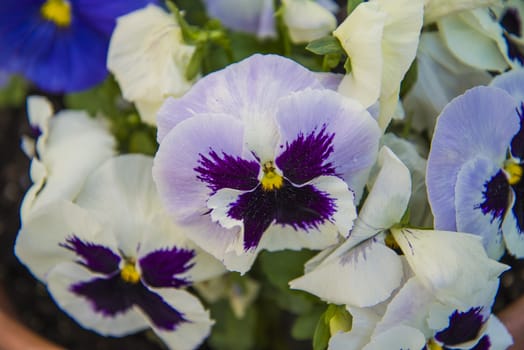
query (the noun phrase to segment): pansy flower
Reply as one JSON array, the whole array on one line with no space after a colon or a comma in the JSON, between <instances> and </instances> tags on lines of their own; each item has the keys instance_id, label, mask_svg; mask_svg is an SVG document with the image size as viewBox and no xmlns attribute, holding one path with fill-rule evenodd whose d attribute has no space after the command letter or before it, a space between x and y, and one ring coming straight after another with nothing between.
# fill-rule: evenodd
<instances>
[{"instance_id":1,"label":"pansy flower","mask_svg":"<svg viewBox=\"0 0 524 350\"><path fill-rule=\"evenodd\" d=\"M408 170L392 152L385 147L380 151L379 160L381 170L361 210L348 239L336 249L328 254L321 253L307 265L305 275L290 282L291 288L305 290L331 303L365 307L373 306L386 300L401 284L407 265L410 273L415 275L425 288L445 302L457 302L484 288L487 282L497 279L499 274L505 270L506 266L488 258L478 237L463 233L415 229L400 226L399 223L408 205L411 192L411 182Z\"/></svg>"},{"instance_id":2,"label":"pansy flower","mask_svg":"<svg viewBox=\"0 0 524 350\"><path fill-rule=\"evenodd\" d=\"M0 68L13 73L20 73L44 90L56 93L83 90L101 82L108 74L105 64L109 40L117 17L144 6L150 2L158 2L154 0L116 0L110 1L92 0L4 0L0 9L0 44L3 48L0 52Z\"/></svg>"},{"instance_id":3,"label":"pansy flower","mask_svg":"<svg viewBox=\"0 0 524 350\"><path fill-rule=\"evenodd\" d=\"M491 87L480 87L472 89L454 100L444 109L437 122L428 161L427 178L428 195L435 219L435 227L439 229L464 231L481 236L489 255L495 258L500 258L504 252L504 245L511 254L520 257L524 257L524 221L522 167L524 148L522 128L524 116L524 71L511 71L494 79Z\"/></svg>"},{"instance_id":4,"label":"pansy flower","mask_svg":"<svg viewBox=\"0 0 524 350\"><path fill-rule=\"evenodd\" d=\"M16 242L16 254L38 279L45 283L56 303L82 326L104 335L121 336L151 327L162 340L172 349L194 349L209 333L212 322L200 302L184 289L193 283L216 276L224 271L223 266L217 261L197 248L183 236L164 211L158 198L151 175L152 159L141 155L126 155L110 159L89 176L75 203L67 201L56 201L35 212L23 225Z\"/></svg>"},{"instance_id":5,"label":"pansy flower","mask_svg":"<svg viewBox=\"0 0 524 350\"><path fill-rule=\"evenodd\" d=\"M369 170L375 159L380 131L375 121L360 104L325 88L313 73L292 61L278 56L256 55L203 78L182 98L168 100L161 109L158 120L158 136L160 147L155 159L153 174L161 195L169 211L179 223L190 228L189 236L200 246L224 262L229 269L244 272L248 270L260 249L265 248L270 250L311 248L320 249L337 242L339 235L347 236L356 215L354 197L359 198Z\"/></svg>"}]
</instances>

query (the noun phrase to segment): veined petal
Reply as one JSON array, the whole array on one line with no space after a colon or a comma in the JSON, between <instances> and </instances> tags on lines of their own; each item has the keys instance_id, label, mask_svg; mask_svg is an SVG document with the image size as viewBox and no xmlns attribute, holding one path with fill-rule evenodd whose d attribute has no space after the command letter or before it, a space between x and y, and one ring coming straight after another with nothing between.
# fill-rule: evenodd
<instances>
[{"instance_id":1,"label":"veined petal","mask_svg":"<svg viewBox=\"0 0 524 350\"><path fill-rule=\"evenodd\" d=\"M320 175L337 175L344 179L355 193L358 201L362 192L364 184L370 169L375 160L380 135L380 131L376 123L366 110L354 100L347 99L332 91L326 90L307 90L292 95L281 100L278 107L277 118L280 134L280 141L277 150L276 164L283 172L285 177L295 184L302 184Z\"/></svg>"},{"instance_id":2,"label":"veined petal","mask_svg":"<svg viewBox=\"0 0 524 350\"><path fill-rule=\"evenodd\" d=\"M352 72L344 77L339 87L338 91L344 95L353 97L363 104L364 107L369 107L379 99L382 79L383 62L384 58L382 54L382 40L384 28L387 18L387 13L381 9L379 2L365 2L357 6L345 20L339 26L332 34L339 39L344 49L350 58L351 62Z\"/></svg>"},{"instance_id":3,"label":"veined petal","mask_svg":"<svg viewBox=\"0 0 524 350\"><path fill-rule=\"evenodd\" d=\"M113 236L87 211L72 203L64 201L59 201L48 205L37 211L27 220L23 224L16 241L15 252L17 256L31 271L40 281L45 281L50 270L58 264L64 261L77 261L88 266L91 258L81 252L81 246L77 249L69 249L65 247L69 241L79 240L85 244L94 244L108 249L114 253L118 252L118 245ZM103 272L99 269L95 268L99 272Z\"/></svg>"},{"instance_id":4,"label":"veined petal","mask_svg":"<svg viewBox=\"0 0 524 350\"><path fill-rule=\"evenodd\" d=\"M444 302L449 302L460 304L472 295L485 287L486 283L496 278L508 267L488 258L480 240L477 236L456 232L406 229L391 229L392 233L415 274L425 286Z\"/></svg>"},{"instance_id":5,"label":"veined petal","mask_svg":"<svg viewBox=\"0 0 524 350\"><path fill-rule=\"evenodd\" d=\"M400 259L396 253L381 242L373 239L355 247L337 259L322 263L313 270L301 277L290 282L290 288L304 290L330 303L351 305L361 307L373 306L387 299L400 284L403 273Z\"/></svg>"},{"instance_id":6,"label":"veined petal","mask_svg":"<svg viewBox=\"0 0 524 350\"><path fill-rule=\"evenodd\" d=\"M47 282L50 293L57 304L85 328L93 330L103 335L122 336L147 328L148 322L136 309L128 298L122 294L120 289L114 288L120 278L117 274L113 280L105 280L109 282L99 282L97 288L93 283L89 292L85 286L82 293L97 298L99 304L94 304L93 300L74 292L74 285L78 286L89 281L104 280L90 273L84 268L74 263L61 263L51 270Z\"/></svg>"},{"instance_id":7,"label":"veined petal","mask_svg":"<svg viewBox=\"0 0 524 350\"><path fill-rule=\"evenodd\" d=\"M456 222L458 231L479 235L483 240L483 244L489 256L494 259L500 259L504 252L504 246L502 238L502 224L510 202L511 190L506 176L499 166L488 159L479 157L471 160L464 164L458 174L455 189Z\"/></svg>"},{"instance_id":8,"label":"veined petal","mask_svg":"<svg viewBox=\"0 0 524 350\"><path fill-rule=\"evenodd\" d=\"M478 87L469 90L463 95L455 99L444 109L437 122L428 160L427 177L426 181L430 203L435 217L435 227L439 229L456 230L455 186L460 169L467 161L481 155L502 166L509 143L519 128L519 121L515 113L515 100L503 90L489 87Z\"/></svg>"}]
</instances>

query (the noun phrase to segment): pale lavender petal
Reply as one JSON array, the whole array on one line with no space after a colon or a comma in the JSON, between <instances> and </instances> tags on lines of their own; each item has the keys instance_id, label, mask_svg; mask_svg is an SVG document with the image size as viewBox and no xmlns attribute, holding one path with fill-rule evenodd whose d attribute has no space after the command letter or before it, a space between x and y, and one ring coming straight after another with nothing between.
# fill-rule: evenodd
<instances>
[{"instance_id":1,"label":"pale lavender petal","mask_svg":"<svg viewBox=\"0 0 524 350\"><path fill-rule=\"evenodd\" d=\"M488 254L491 258L499 259L504 252L504 244L502 238L502 223L509 204L510 196L510 188L506 176L497 164L488 159L479 157L470 161L463 165L458 174L455 190L456 222L458 231L475 234L481 236Z\"/></svg>"},{"instance_id":2,"label":"pale lavender petal","mask_svg":"<svg viewBox=\"0 0 524 350\"><path fill-rule=\"evenodd\" d=\"M346 98L335 92L327 90L309 90L296 93L282 100L278 106L277 119L281 137L277 151L277 165L284 170L284 176L288 177L292 168L293 175L288 179L301 183L310 179L315 176L336 174L345 180L351 189L357 193L357 198L363 187L363 174L367 175L377 156L380 131L376 122L358 102Z\"/></svg>"},{"instance_id":3,"label":"pale lavender petal","mask_svg":"<svg viewBox=\"0 0 524 350\"><path fill-rule=\"evenodd\" d=\"M506 91L516 99L521 102L524 101L524 70L511 70L494 78L490 84L492 86L500 88Z\"/></svg>"},{"instance_id":4,"label":"pale lavender petal","mask_svg":"<svg viewBox=\"0 0 524 350\"><path fill-rule=\"evenodd\" d=\"M229 66L223 70L210 74L198 81L189 92L179 99L169 98L160 109L158 116L158 141L161 142L169 131L180 122L189 117L203 113L223 113L244 120L261 120L267 124L274 118L278 100L292 92L303 90L309 87L321 89L322 85L317 79L315 74L291 60L277 55L262 55L256 54L240 62Z\"/></svg>"},{"instance_id":5,"label":"pale lavender petal","mask_svg":"<svg viewBox=\"0 0 524 350\"><path fill-rule=\"evenodd\" d=\"M437 122L428 160L427 177L427 184L429 199L434 215L436 229L456 231L455 185L460 168L468 161L481 155L492 160L494 163L502 165L511 139L519 129L519 121L515 114L515 100L503 90L489 87L479 87L469 90L463 95L455 99L445 107Z\"/></svg>"},{"instance_id":6,"label":"pale lavender petal","mask_svg":"<svg viewBox=\"0 0 524 350\"><path fill-rule=\"evenodd\" d=\"M220 164L206 166L203 157L212 158L213 152L221 157L226 156L235 159L244 159L242 137L244 131L241 121L233 117L223 116L203 116L186 120L171 131L161 144L154 160L153 175L160 196L166 206L167 210L177 218L187 223L210 219L206 215L209 211L206 202L212 193L229 179L231 172L227 167ZM226 178L219 182L217 170L223 168ZM252 157L249 161L255 161ZM246 156L250 156L249 152Z\"/></svg>"}]
</instances>

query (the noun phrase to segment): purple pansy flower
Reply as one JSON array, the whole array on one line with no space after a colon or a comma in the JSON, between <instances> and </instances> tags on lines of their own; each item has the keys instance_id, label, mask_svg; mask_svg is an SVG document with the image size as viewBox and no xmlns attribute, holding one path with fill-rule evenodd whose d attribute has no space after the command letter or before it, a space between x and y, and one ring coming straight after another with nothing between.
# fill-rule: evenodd
<instances>
[{"instance_id":1,"label":"purple pansy flower","mask_svg":"<svg viewBox=\"0 0 524 350\"><path fill-rule=\"evenodd\" d=\"M494 79L490 87L478 87L470 90L450 103L443 111L438 120L428 161L427 178L428 195L435 218L435 225L437 229L455 230L477 234L483 237L485 247L491 257L498 258L504 253L504 244L509 252L518 257L524 257L524 183L521 179L523 174L524 150L524 133L522 129L524 117L524 71L511 71Z\"/></svg>"},{"instance_id":2,"label":"purple pansy flower","mask_svg":"<svg viewBox=\"0 0 524 350\"><path fill-rule=\"evenodd\" d=\"M0 9L0 46L4 49L0 50L0 68L11 73L20 73L46 91L55 92L68 92L82 90L101 82L107 75L106 58L110 37L118 17L132 11L143 7L150 2L157 3L157 0L115 0L111 1L99 0L3 0Z\"/></svg>"},{"instance_id":3,"label":"purple pansy flower","mask_svg":"<svg viewBox=\"0 0 524 350\"><path fill-rule=\"evenodd\" d=\"M183 236L164 211L159 201L151 175L152 159L138 155L127 155L110 159L89 176L75 203L67 201L56 201L37 210L25 221L17 239L16 254L38 279L45 283L56 303L82 326L104 335L121 336L151 327L155 332L170 348L193 350L209 334L212 322L198 299L184 289L195 282L202 281L221 274L224 270L220 262L200 250Z\"/></svg>"},{"instance_id":4,"label":"purple pansy flower","mask_svg":"<svg viewBox=\"0 0 524 350\"><path fill-rule=\"evenodd\" d=\"M274 55L256 55L202 79L181 99L169 99L160 110L158 121L158 136L160 147L155 160L153 175L169 212L182 224L190 229L188 233L197 244L224 262L229 269L244 272L248 270L260 249L320 249L337 242L339 234L347 236L355 218L354 193L359 199L370 168L375 160L380 132L375 121L360 104L325 88L315 74L290 60Z\"/></svg>"}]
</instances>

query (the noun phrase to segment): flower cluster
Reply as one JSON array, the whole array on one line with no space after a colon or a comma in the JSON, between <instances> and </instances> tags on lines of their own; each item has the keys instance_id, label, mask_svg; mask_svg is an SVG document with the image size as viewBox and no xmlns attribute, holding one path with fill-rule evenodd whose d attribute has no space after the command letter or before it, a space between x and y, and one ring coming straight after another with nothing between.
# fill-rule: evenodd
<instances>
[{"instance_id":1,"label":"flower cluster","mask_svg":"<svg viewBox=\"0 0 524 350\"><path fill-rule=\"evenodd\" d=\"M298 340L313 339L314 349L427 349L503 350L512 345L512 337L492 311L501 274L511 267L497 261L506 253L524 258L524 44L521 20L524 6L520 1L474 0L371 0L367 1L289 0L120 1L50 0L5 1L0 10L0 57L0 72L10 77L20 74L64 108L57 112L46 97L30 96L26 103L32 134L23 138L22 148L31 160L31 184L20 207L21 225L14 250L18 258L49 291L58 306L82 326L105 336L119 337L149 328L171 349L195 349L209 337L207 345L213 349L280 348L291 341L289 335L266 339L261 334L274 332L281 315L295 315L291 334Z\"/></svg>"}]
</instances>

